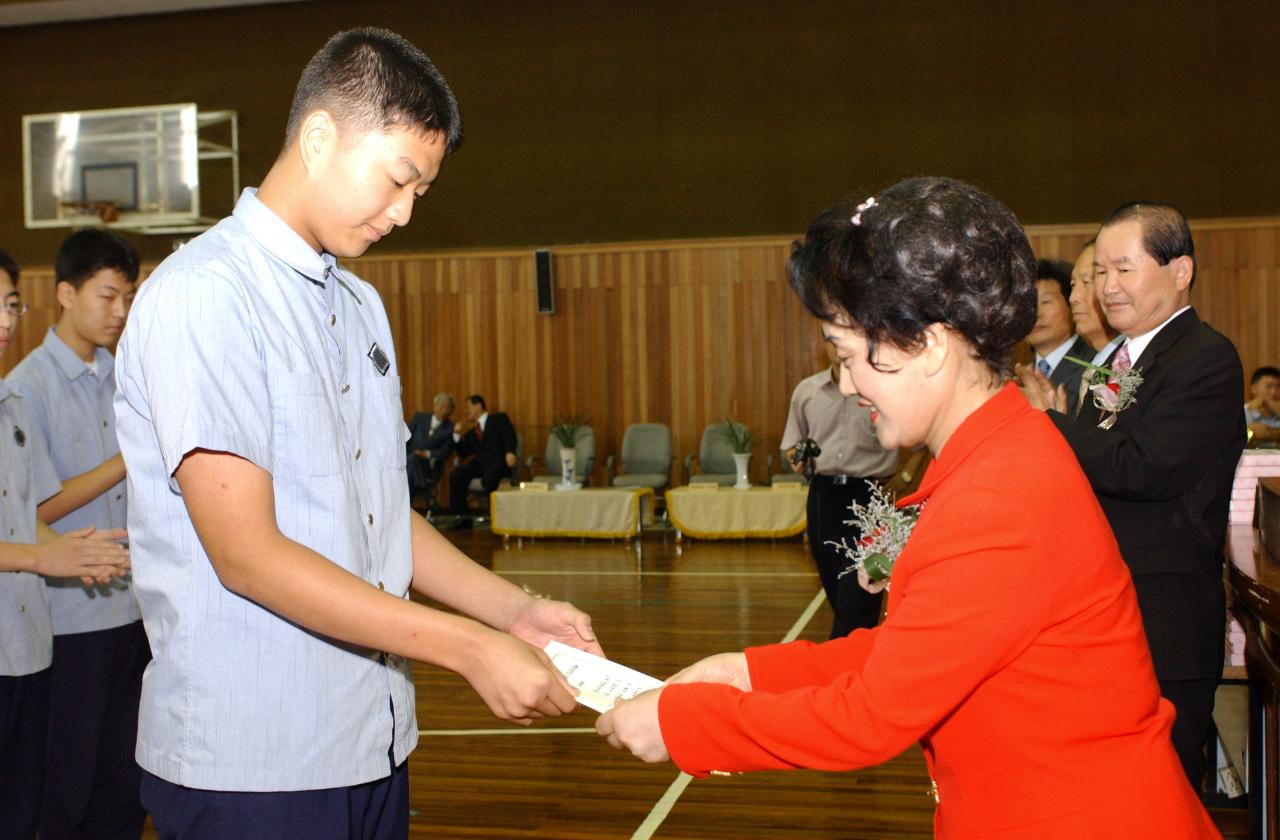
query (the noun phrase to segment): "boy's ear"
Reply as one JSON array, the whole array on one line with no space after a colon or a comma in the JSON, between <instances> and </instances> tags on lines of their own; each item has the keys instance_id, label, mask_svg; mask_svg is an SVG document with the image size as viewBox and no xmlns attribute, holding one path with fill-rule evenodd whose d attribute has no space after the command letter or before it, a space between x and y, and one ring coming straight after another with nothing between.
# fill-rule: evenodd
<instances>
[{"instance_id":1,"label":"boy's ear","mask_svg":"<svg viewBox=\"0 0 1280 840\"><path fill-rule=\"evenodd\" d=\"M330 151L337 141L336 128L332 115L323 109L309 113L303 122L299 135L299 151L302 163L307 172L313 172L318 164Z\"/></svg>"},{"instance_id":2,"label":"boy's ear","mask_svg":"<svg viewBox=\"0 0 1280 840\"><path fill-rule=\"evenodd\" d=\"M56 286L56 296L60 305L65 308L70 308L73 304L77 294L77 290L70 282L64 281L59 281Z\"/></svg>"}]
</instances>

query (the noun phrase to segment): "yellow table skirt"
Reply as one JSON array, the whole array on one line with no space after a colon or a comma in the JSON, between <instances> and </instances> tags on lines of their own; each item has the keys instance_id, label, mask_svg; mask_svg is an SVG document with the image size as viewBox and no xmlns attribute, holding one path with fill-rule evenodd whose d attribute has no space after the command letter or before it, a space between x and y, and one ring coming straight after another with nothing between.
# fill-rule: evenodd
<instances>
[{"instance_id":1,"label":"yellow table skirt","mask_svg":"<svg viewBox=\"0 0 1280 840\"><path fill-rule=\"evenodd\" d=\"M622 538L638 536L642 524L652 524L652 489L645 487L631 488L587 488L570 491L534 491L513 489L493 492L490 501L493 533L504 536L533 537Z\"/></svg>"},{"instance_id":2,"label":"yellow table skirt","mask_svg":"<svg viewBox=\"0 0 1280 840\"><path fill-rule=\"evenodd\" d=\"M704 539L720 539L749 537L766 538L790 537L802 533L806 527L807 492L798 490L776 491L768 487L755 487L743 490L728 488L710 491L680 487L668 491L665 496L669 518L676 529L684 535Z\"/></svg>"}]
</instances>

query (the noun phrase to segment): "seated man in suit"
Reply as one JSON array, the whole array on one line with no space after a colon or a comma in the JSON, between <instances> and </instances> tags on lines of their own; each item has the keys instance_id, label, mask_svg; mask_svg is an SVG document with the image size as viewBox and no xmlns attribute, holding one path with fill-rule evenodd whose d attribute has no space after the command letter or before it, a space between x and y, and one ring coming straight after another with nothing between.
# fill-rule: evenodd
<instances>
[{"instance_id":1,"label":"seated man in suit","mask_svg":"<svg viewBox=\"0 0 1280 840\"><path fill-rule=\"evenodd\" d=\"M442 474L445 460L453 449L454 442L453 435L454 425L451 416L456 406L456 401L452 394L441 392L433 399L433 409L431 413L417 412L409 422L410 438L407 444L407 473L411 500L426 496L430 513L436 513L435 488Z\"/></svg>"},{"instance_id":2,"label":"seated man in suit","mask_svg":"<svg viewBox=\"0 0 1280 840\"><path fill-rule=\"evenodd\" d=\"M517 463L517 441L515 429L506 413L501 412L489 413L483 396L474 394L467 397L465 409L467 419L454 430L455 450L460 457L475 455L473 459L457 467L450 475L450 500L452 512L459 517L457 524L463 527L470 524L467 507L467 490L473 479L480 477L485 493L492 492L503 478L510 476Z\"/></svg>"},{"instance_id":3,"label":"seated man in suit","mask_svg":"<svg viewBox=\"0 0 1280 840\"><path fill-rule=\"evenodd\" d=\"M1069 405L1075 405L1083 367L1067 360L1067 356L1087 360L1091 359L1094 352L1082 338L1076 335L1068 299L1070 294L1072 266L1065 262L1040 259L1037 263L1037 316L1035 324L1026 339L1035 351L1035 367L1056 386L1060 385L1065 389Z\"/></svg>"}]
</instances>

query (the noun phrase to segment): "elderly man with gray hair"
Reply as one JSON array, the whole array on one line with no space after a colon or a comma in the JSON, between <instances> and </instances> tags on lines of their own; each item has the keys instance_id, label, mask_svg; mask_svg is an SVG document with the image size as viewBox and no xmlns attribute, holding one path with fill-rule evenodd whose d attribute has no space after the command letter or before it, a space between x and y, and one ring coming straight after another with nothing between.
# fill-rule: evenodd
<instances>
[{"instance_id":1,"label":"elderly man with gray hair","mask_svg":"<svg viewBox=\"0 0 1280 840\"><path fill-rule=\"evenodd\" d=\"M454 423L450 418L456 406L456 398L451 394L442 391L434 397L432 413L417 412L409 422L410 438L407 443L407 472L411 502L420 507L425 502L429 516L439 512L435 496L435 488L442 474L444 464L454 445L453 435Z\"/></svg>"}]
</instances>

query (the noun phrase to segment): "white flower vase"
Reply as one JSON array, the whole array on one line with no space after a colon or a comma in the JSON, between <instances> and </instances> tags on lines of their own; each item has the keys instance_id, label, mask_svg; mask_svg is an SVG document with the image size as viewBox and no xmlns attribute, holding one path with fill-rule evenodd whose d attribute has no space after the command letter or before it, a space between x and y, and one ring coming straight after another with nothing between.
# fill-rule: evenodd
<instances>
[{"instance_id":1,"label":"white flower vase","mask_svg":"<svg viewBox=\"0 0 1280 840\"><path fill-rule=\"evenodd\" d=\"M576 479L576 448L571 447L567 448L563 447L560 449L561 483L565 486L573 486Z\"/></svg>"},{"instance_id":2,"label":"white flower vase","mask_svg":"<svg viewBox=\"0 0 1280 840\"><path fill-rule=\"evenodd\" d=\"M733 453L737 474L734 489L747 489L751 486L748 474L748 468L751 456L751 453Z\"/></svg>"}]
</instances>

